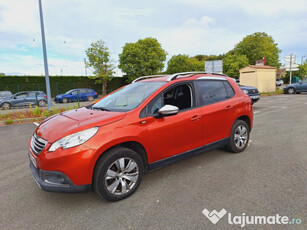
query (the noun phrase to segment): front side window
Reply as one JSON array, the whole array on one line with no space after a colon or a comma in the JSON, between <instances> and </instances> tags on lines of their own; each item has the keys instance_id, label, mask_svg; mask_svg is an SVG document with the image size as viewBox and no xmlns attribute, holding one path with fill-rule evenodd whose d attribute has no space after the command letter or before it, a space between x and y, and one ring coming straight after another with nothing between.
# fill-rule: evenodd
<instances>
[{"instance_id":1,"label":"front side window","mask_svg":"<svg viewBox=\"0 0 307 230\"><path fill-rule=\"evenodd\" d=\"M199 81L201 80L197 81L196 82L197 87L198 85L200 95L201 97L201 101L202 105L208 105L214 103L215 103L226 100L228 98L225 87L224 86L223 81L217 80L205 80Z\"/></svg>"},{"instance_id":2,"label":"front side window","mask_svg":"<svg viewBox=\"0 0 307 230\"><path fill-rule=\"evenodd\" d=\"M129 111L136 108L138 106L146 99L157 90L167 82L137 82L132 84L128 85L121 89L107 96L91 107L110 111Z\"/></svg>"},{"instance_id":3,"label":"front side window","mask_svg":"<svg viewBox=\"0 0 307 230\"><path fill-rule=\"evenodd\" d=\"M193 100L191 86L186 84L184 85L180 85L172 88L166 91L162 94L157 97L149 104L147 112L148 114L153 115L158 114L159 109L163 107L165 105L171 105L175 106L179 108L179 111L182 110L188 109L192 107L193 107Z\"/></svg>"},{"instance_id":4,"label":"front side window","mask_svg":"<svg viewBox=\"0 0 307 230\"><path fill-rule=\"evenodd\" d=\"M17 99L23 98L27 97L27 93L19 93L21 94L18 94L14 97Z\"/></svg>"}]
</instances>

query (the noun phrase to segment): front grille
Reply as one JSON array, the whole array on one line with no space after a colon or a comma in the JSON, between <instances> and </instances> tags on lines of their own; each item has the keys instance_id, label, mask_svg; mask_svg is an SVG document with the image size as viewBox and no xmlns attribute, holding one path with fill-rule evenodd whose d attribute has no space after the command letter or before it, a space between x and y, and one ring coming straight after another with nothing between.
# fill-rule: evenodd
<instances>
[{"instance_id":1,"label":"front grille","mask_svg":"<svg viewBox=\"0 0 307 230\"><path fill-rule=\"evenodd\" d=\"M248 91L250 92L248 93L254 93L252 94L257 93L258 93L258 90L256 89L252 89Z\"/></svg>"},{"instance_id":2,"label":"front grille","mask_svg":"<svg viewBox=\"0 0 307 230\"><path fill-rule=\"evenodd\" d=\"M42 151L46 145L47 143L47 141L37 136L35 132L33 136L32 135L31 144L31 148L33 152L37 155L39 155Z\"/></svg>"}]
</instances>

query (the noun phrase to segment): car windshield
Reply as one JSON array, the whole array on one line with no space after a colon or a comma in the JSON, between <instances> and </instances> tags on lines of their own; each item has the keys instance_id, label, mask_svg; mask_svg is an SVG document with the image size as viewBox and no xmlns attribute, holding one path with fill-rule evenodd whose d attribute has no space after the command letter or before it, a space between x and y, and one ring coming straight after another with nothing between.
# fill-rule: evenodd
<instances>
[{"instance_id":1,"label":"car windshield","mask_svg":"<svg viewBox=\"0 0 307 230\"><path fill-rule=\"evenodd\" d=\"M129 111L135 109L139 105L147 98L158 89L167 82L138 82L128 85L112 94L109 95L98 102L91 108L104 110L109 111Z\"/></svg>"},{"instance_id":2,"label":"car windshield","mask_svg":"<svg viewBox=\"0 0 307 230\"><path fill-rule=\"evenodd\" d=\"M67 91L65 94L69 94L74 91L72 90Z\"/></svg>"}]
</instances>

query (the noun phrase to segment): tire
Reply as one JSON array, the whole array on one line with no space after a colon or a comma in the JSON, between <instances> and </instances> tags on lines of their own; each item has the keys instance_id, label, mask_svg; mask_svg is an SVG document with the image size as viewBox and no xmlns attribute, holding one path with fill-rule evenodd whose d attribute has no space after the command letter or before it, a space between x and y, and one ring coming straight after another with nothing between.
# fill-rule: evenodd
<instances>
[{"instance_id":1,"label":"tire","mask_svg":"<svg viewBox=\"0 0 307 230\"><path fill-rule=\"evenodd\" d=\"M40 107L44 107L46 104L47 103L43 100L42 100L38 101L39 108Z\"/></svg>"},{"instance_id":2,"label":"tire","mask_svg":"<svg viewBox=\"0 0 307 230\"><path fill-rule=\"evenodd\" d=\"M230 138L228 144L225 146L226 150L234 153L238 153L244 151L247 146L249 141L250 129L246 122L242 120L236 120L233 125L231 132Z\"/></svg>"},{"instance_id":3,"label":"tire","mask_svg":"<svg viewBox=\"0 0 307 230\"><path fill-rule=\"evenodd\" d=\"M93 96L89 96L88 99L88 101L93 101L94 100Z\"/></svg>"},{"instance_id":4,"label":"tire","mask_svg":"<svg viewBox=\"0 0 307 230\"><path fill-rule=\"evenodd\" d=\"M287 93L290 94L295 94L296 92L296 90L292 87L291 87L287 89Z\"/></svg>"},{"instance_id":5,"label":"tire","mask_svg":"<svg viewBox=\"0 0 307 230\"><path fill-rule=\"evenodd\" d=\"M1 109L8 110L12 107L11 106L10 103L3 103L1 107L3 108Z\"/></svg>"},{"instance_id":6,"label":"tire","mask_svg":"<svg viewBox=\"0 0 307 230\"><path fill-rule=\"evenodd\" d=\"M68 103L69 102L68 98L63 98L62 101L64 103Z\"/></svg>"},{"instance_id":7,"label":"tire","mask_svg":"<svg viewBox=\"0 0 307 230\"><path fill-rule=\"evenodd\" d=\"M126 198L133 194L137 189L141 183L144 171L144 165L141 156L134 151L128 148L120 147L119 148L115 148L108 151L101 157L97 163L94 171L93 186L95 191L100 197L104 198L109 201L118 201Z\"/></svg>"}]
</instances>

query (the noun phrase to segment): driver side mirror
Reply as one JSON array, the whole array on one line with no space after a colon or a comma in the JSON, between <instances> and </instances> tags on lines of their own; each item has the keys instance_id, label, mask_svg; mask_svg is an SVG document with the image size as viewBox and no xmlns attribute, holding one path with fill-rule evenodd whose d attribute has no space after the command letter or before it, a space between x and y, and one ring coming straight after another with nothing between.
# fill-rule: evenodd
<instances>
[{"instance_id":1,"label":"driver side mirror","mask_svg":"<svg viewBox=\"0 0 307 230\"><path fill-rule=\"evenodd\" d=\"M159 115L164 116L168 116L175 115L179 112L179 108L175 106L171 105L164 105L163 107L159 109L159 112L158 110Z\"/></svg>"}]
</instances>

